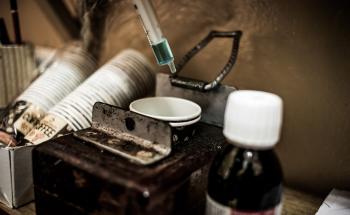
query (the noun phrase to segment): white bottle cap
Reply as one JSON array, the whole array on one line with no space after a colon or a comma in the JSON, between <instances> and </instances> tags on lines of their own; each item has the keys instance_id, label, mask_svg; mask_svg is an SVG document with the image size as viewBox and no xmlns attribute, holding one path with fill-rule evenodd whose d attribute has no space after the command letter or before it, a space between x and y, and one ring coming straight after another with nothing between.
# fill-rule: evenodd
<instances>
[{"instance_id":1,"label":"white bottle cap","mask_svg":"<svg viewBox=\"0 0 350 215\"><path fill-rule=\"evenodd\" d=\"M282 120L282 99L278 96L274 94L260 91L240 90L230 94L228 98L225 112L224 127L223 133L229 142L233 143L238 146L246 148L259 149L268 149L273 147L277 143L279 139Z\"/></svg>"}]
</instances>

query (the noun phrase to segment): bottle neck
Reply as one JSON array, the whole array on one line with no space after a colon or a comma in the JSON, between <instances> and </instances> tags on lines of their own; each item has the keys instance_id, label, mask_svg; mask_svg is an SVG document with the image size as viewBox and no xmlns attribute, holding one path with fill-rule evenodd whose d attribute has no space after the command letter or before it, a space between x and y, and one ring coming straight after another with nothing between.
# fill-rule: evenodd
<instances>
[{"instance_id":1,"label":"bottle neck","mask_svg":"<svg viewBox=\"0 0 350 215\"><path fill-rule=\"evenodd\" d=\"M226 142L231 145L238 147L238 148L247 149L254 151L262 151L273 150L273 149L276 144L265 144L249 143L245 143L237 141L233 141L227 138L226 137Z\"/></svg>"}]
</instances>

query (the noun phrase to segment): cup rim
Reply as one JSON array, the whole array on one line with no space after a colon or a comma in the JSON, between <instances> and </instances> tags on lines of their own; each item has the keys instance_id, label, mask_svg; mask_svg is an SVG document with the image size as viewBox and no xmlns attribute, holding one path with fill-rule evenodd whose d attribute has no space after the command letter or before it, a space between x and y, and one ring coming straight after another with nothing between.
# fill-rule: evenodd
<instances>
[{"instance_id":1,"label":"cup rim","mask_svg":"<svg viewBox=\"0 0 350 215\"><path fill-rule=\"evenodd\" d=\"M198 118L201 114L201 107L197 104L196 103L189 100L177 97L146 97L148 98L144 98L136 100L130 103L129 108L132 111L136 113L156 119L164 121L173 122L190 121ZM171 102L175 102L180 103L180 101L182 105L186 105L187 108L192 108L192 109L191 113L184 115L172 116L160 115L156 115L152 113L147 113L146 111L142 110L138 107L137 106L142 103L146 103L145 102L149 103L152 102L155 104L155 107L159 107L159 105L163 102L167 102L170 104Z\"/></svg>"},{"instance_id":2,"label":"cup rim","mask_svg":"<svg viewBox=\"0 0 350 215\"><path fill-rule=\"evenodd\" d=\"M195 119L186 121L178 122L169 122L169 125L172 127L182 127L194 124L198 122L199 120L200 122L201 116L200 116L196 118Z\"/></svg>"}]
</instances>

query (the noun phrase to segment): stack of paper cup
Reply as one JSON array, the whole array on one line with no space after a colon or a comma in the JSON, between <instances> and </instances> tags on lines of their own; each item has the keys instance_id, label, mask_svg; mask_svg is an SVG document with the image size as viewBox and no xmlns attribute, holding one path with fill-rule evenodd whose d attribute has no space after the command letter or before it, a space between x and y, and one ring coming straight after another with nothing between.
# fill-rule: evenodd
<instances>
[{"instance_id":1,"label":"stack of paper cup","mask_svg":"<svg viewBox=\"0 0 350 215\"><path fill-rule=\"evenodd\" d=\"M50 110L48 114L57 116L62 119L64 119L73 130L79 130L91 126L92 110L94 103L98 102L102 102L122 107L127 108L130 102L138 98L145 96L153 90L155 85L155 75L152 66L146 58L140 53L134 50L125 50L104 65L91 76L81 85L58 104Z\"/></svg>"},{"instance_id":2,"label":"stack of paper cup","mask_svg":"<svg viewBox=\"0 0 350 215\"><path fill-rule=\"evenodd\" d=\"M22 138L26 136L40 121L45 116L46 112L59 102L77 87L95 70L96 64L95 60L85 51L79 46L79 45L73 44L60 51L51 65L46 70L43 75L39 76L6 110L6 115L1 119L0 130L4 131L0 136L7 137L0 139L0 141L6 145L17 146L15 145L21 144ZM8 141L11 136L10 141Z\"/></svg>"},{"instance_id":3,"label":"stack of paper cup","mask_svg":"<svg viewBox=\"0 0 350 215\"><path fill-rule=\"evenodd\" d=\"M47 111L55 105L71 92L87 78L96 68L96 62L92 57L79 46L72 46L63 51L57 58L57 60L36 80L15 100L18 101L27 101L34 105L39 107L45 111Z\"/></svg>"}]
</instances>

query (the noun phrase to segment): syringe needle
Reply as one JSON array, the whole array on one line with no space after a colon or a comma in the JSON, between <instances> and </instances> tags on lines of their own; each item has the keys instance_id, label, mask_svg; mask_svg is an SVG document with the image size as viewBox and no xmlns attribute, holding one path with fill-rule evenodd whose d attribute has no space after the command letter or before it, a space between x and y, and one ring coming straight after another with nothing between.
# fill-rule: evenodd
<instances>
[{"instance_id":1,"label":"syringe needle","mask_svg":"<svg viewBox=\"0 0 350 215\"><path fill-rule=\"evenodd\" d=\"M174 62L175 61L173 61L168 64L168 65L172 74L176 73L176 68Z\"/></svg>"}]
</instances>

